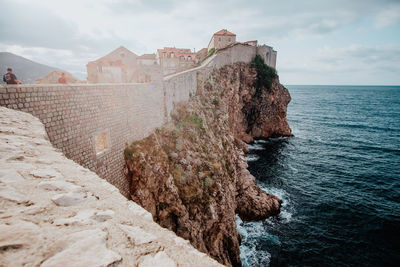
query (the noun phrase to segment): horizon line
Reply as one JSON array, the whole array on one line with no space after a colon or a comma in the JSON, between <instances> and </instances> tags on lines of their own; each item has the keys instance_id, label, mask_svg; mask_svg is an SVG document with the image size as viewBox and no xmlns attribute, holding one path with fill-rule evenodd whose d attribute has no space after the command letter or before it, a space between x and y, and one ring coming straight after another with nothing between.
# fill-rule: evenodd
<instances>
[{"instance_id":1,"label":"horizon line","mask_svg":"<svg viewBox=\"0 0 400 267\"><path fill-rule=\"evenodd\" d=\"M396 85L388 85L370 84L282 84L285 86L377 86L400 87L400 84Z\"/></svg>"}]
</instances>

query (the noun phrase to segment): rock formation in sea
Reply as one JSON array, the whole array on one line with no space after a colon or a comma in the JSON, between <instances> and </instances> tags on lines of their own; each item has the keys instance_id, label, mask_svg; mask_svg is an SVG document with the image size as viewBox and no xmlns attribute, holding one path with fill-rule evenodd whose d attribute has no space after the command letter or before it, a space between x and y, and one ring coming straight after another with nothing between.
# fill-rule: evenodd
<instances>
[{"instance_id":1,"label":"rock formation in sea","mask_svg":"<svg viewBox=\"0 0 400 267\"><path fill-rule=\"evenodd\" d=\"M126 173L130 183L130 194L132 199L151 213L155 221L186 239L196 248L208 254L219 262L229 266L241 266L239 245L242 238L236 229L235 214L245 221L260 220L279 213L281 201L275 196L264 192L257 186L255 178L248 172L245 157L248 142L257 139L280 136L291 136L291 131L286 120L286 108L290 100L288 90L281 85L277 76L273 76L270 86L255 86L258 78L258 72L252 65L244 63L235 63L210 72L198 73L198 86L196 94L187 102L177 104L172 113L170 122L145 139L130 144L125 151Z\"/></svg>"}]
</instances>

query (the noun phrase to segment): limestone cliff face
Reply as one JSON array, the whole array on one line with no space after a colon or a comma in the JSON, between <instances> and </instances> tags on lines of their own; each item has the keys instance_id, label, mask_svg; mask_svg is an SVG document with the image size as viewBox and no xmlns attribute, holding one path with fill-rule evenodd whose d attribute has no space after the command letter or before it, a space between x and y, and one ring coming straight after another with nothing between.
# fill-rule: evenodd
<instances>
[{"instance_id":1,"label":"limestone cliff face","mask_svg":"<svg viewBox=\"0 0 400 267\"><path fill-rule=\"evenodd\" d=\"M241 238L236 228L235 213L245 220L258 220L280 213L280 200L273 195L267 194L258 187L254 177L248 172L244 154L247 147L243 141L249 141L253 138L262 138L281 135L291 135L286 120L286 105L291 99L286 89L282 87L276 79L271 90L265 90L258 96L253 86L256 72L249 64L237 63L206 74L199 74L198 92L188 102L176 105L172 115L172 121L147 138L131 144L125 151L127 167L126 172L131 184L130 189L132 199L153 214L153 219L162 226L174 231L180 236L189 240L194 247L210 255L221 263L236 266L241 266L239 249Z\"/></svg>"}]
</instances>

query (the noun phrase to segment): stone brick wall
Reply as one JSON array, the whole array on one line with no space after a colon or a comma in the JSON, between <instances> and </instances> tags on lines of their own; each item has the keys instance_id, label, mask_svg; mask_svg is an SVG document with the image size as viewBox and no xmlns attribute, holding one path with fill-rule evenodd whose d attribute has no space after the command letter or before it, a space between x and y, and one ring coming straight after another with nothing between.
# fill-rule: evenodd
<instances>
[{"instance_id":1,"label":"stone brick wall","mask_svg":"<svg viewBox=\"0 0 400 267\"><path fill-rule=\"evenodd\" d=\"M190 98L190 95L195 95L197 88L197 72L202 69L196 68L196 69L180 73L169 78L164 78L165 100L165 111L168 118L173 108L175 102L186 101Z\"/></svg>"},{"instance_id":2,"label":"stone brick wall","mask_svg":"<svg viewBox=\"0 0 400 267\"><path fill-rule=\"evenodd\" d=\"M126 144L146 137L157 127L164 123L164 109L162 84L107 84L85 85L36 85L0 86L0 105L6 107L27 112L39 118L45 126L50 140L55 147L60 149L67 157L92 170L120 189L121 193L128 195L128 184L123 173L124 163L123 152ZM95 137L100 135L99 142L104 142L100 146L101 152L96 154Z\"/></svg>"},{"instance_id":3,"label":"stone brick wall","mask_svg":"<svg viewBox=\"0 0 400 267\"><path fill-rule=\"evenodd\" d=\"M226 65L231 64L238 62L243 62L250 63L257 53L257 47L248 45L240 44L238 43L233 46L226 48L218 50L217 55L217 56L213 61L212 63L211 63L213 67L218 68L219 68Z\"/></svg>"}]
</instances>

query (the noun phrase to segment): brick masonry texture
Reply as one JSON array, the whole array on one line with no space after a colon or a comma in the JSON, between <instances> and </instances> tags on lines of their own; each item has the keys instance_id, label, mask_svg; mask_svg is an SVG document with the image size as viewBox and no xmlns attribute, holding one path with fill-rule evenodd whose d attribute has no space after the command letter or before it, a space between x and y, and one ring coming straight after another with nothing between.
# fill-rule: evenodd
<instances>
[{"instance_id":1,"label":"brick masonry texture","mask_svg":"<svg viewBox=\"0 0 400 267\"><path fill-rule=\"evenodd\" d=\"M120 189L121 193L128 195L128 184L123 173L124 163L123 152L125 144L144 138L164 122L163 103L163 89L161 83L157 84L139 84L77 85L37 85L5 86L0 88L0 105L6 107L27 112L39 118L45 126L47 132L51 142L55 147L60 149L66 156L79 164L92 170ZM110 148L96 155L94 140L94 136L107 131Z\"/></svg>"},{"instance_id":2,"label":"brick masonry texture","mask_svg":"<svg viewBox=\"0 0 400 267\"><path fill-rule=\"evenodd\" d=\"M222 50L207 60L199 67L166 77L153 83L115 84L34 85L0 85L0 106L27 112L39 118L44 125L52 144L63 152L67 157L97 173L101 177L117 187L123 195L128 196L129 184L124 174L124 167L125 163L123 154L126 144L147 137L153 130L169 120L170 113L175 103L181 101L187 101L191 94L195 94L197 87L197 83L207 76L213 69L237 62L250 62L258 52L263 55L256 47L239 44ZM95 137L106 132L109 145L104 151L96 154Z\"/></svg>"}]
</instances>

